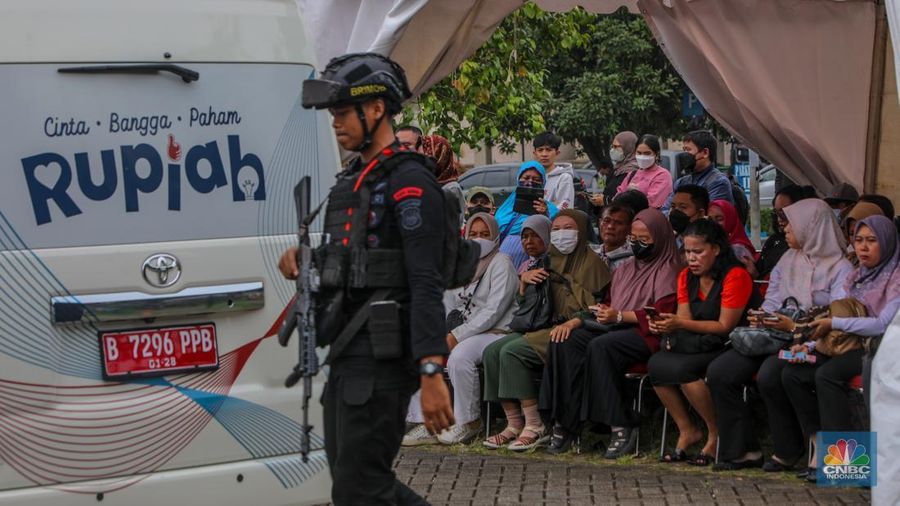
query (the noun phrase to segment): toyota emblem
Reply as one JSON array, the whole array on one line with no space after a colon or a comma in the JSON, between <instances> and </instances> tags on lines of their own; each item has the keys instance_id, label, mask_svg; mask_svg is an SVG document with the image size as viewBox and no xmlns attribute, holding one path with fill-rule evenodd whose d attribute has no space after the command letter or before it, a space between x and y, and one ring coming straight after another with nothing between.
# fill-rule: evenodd
<instances>
[{"instance_id":1,"label":"toyota emblem","mask_svg":"<svg viewBox=\"0 0 900 506\"><path fill-rule=\"evenodd\" d=\"M181 265L177 258L168 254L155 254L145 260L142 267L142 274L144 278L150 285L161 288L170 286L174 284L180 279L181 273Z\"/></svg>"}]
</instances>

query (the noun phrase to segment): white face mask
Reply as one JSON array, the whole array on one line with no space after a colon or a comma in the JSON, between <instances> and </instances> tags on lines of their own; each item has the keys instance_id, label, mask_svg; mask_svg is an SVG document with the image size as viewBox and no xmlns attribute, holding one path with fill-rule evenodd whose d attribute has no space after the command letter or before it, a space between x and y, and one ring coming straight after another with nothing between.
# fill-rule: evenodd
<instances>
[{"instance_id":1,"label":"white face mask","mask_svg":"<svg viewBox=\"0 0 900 506\"><path fill-rule=\"evenodd\" d=\"M488 239L478 238L473 240L478 243L481 249L480 254L480 258L484 258L494 251L497 245L494 241Z\"/></svg>"},{"instance_id":2,"label":"white face mask","mask_svg":"<svg viewBox=\"0 0 900 506\"><path fill-rule=\"evenodd\" d=\"M610 158L613 163L618 163L625 159L624 151L620 148L614 148L609 150L609 154Z\"/></svg>"},{"instance_id":3,"label":"white face mask","mask_svg":"<svg viewBox=\"0 0 900 506\"><path fill-rule=\"evenodd\" d=\"M551 244L562 254L567 255L573 252L578 242L578 230L570 230L564 229L562 230L557 230L551 231Z\"/></svg>"},{"instance_id":4,"label":"white face mask","mask_svg":"<svg viewBox=\"0 0 900 506\"><path fill-rule=\"evenodd\" d=\"M636 155L636 159L638 166L642 169L646 169L652 167L656 162L656 157L652 155Z\"/></svg>"}]
</instances>

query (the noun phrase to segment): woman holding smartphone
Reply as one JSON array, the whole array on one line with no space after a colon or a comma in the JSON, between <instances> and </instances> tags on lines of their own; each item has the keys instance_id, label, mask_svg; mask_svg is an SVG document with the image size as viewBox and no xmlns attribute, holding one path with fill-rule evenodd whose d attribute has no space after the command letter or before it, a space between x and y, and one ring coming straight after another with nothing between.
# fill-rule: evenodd
<instances>
[{"instance_id":1,"label":"woman holding smartphone","mask_svg":"<svg viewBox=\"0 0 900 506\"><path fill-rule=\"evenodd\" d=\"M707 465L715 459L719 424L709 389L704 379L708 365L722 352L729 334L744 319L746 308L753 303L754 290L751 276L736 257L729 243L726 231L712 220L697 220L689 225L683 234L684 250L688 265L678 278L678 308L676 314L663 314L656 320L650 322L650 330L663 337L662 350L650 358L648 365L649 376L661 401L671 414L680 432L674 452L660 459L665 462L687 461L695 465ZM687 453L689 447L703 440L703 430L694 424L689 414L685 398L704 420L708 430L706 441L699 455L691 459Z\"/></svg>"},{"instance_id":2,"label":"woman holding smartphone","mask_svg":"<svg viewBox=\"0 0 900 506\"><path fill-rule=\"evenodd\" d=\"M707 383L712 393L721 427L719 461L712 469L722 471L763 466L766 471L775 472L792 468L802 456L806 449L797 417L782 385L782 371L787 362L774 355L750 357L731 349L720 356L709 365ZM814 306L824 306L843 294L842 285L853 267L844 259L843 236L827 203L818 199L804 199L784 208L777 218L782 226L789 249L782 257L771 272L767 293L759 311L750 311L750 327L765 329L776 338L789 344L796 324L790 317L778 312L786 300L793 298L804 311ZM753 413L743 398L743 387L751 384L758 371L757 382L768 412L775 452L769 461L764 464L754 427Z\"/></svg>"},{"instance_id":3,"label":"woman holding smartphone","mask_svg":"<svg viewBox=\"0 0 900 506\"><path fill-rule=\"evenodd\" d=\"M547 202L542 199L536 199L532 204L533 212L519 212L515 210L515 205L519 188L530 189L543 189L547 179L545 169L536 161L530 161L522 164L519 168L517 174L517 188L510 194L497 211L495 217L498 223L500 235L499 239L501 252L509 256L516 267L528 259L528 254L524 251L520 236L524 222L531 215L538 214L547 215L552 220L556 215L559 209L551 202Z\"/></svg>"},{"instance_id":4,"label":"woman holding smartphone","mask_svg":"<svg viewBox=\"0 0 900 506\"><path fill-rule=\"evenodd\" d=\"M551 340L546 368L542 379L540 407L555 423L549 453L556 454L568 450L583 421L610 425L612 437L604 457L613 459L633 451L639 426L639 419L625 400L624 389L624 374L633 364L645 362L659 347L659 338L648 330L652 314L674 312L676 279L683 265L674 240L674 233L666 217L656 209L646 209L637 214L631 225L632 246L635 256L627 260L614 271L608 303L593 307L594 316L582 319L581 326L569 335L561 335Z\"/></svg>"}]
</instances>

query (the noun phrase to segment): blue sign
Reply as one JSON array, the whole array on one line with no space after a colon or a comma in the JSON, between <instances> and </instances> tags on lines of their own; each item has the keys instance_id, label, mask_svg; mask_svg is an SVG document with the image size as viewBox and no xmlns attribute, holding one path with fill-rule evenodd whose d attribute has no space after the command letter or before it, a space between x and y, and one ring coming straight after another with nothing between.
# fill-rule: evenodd
<instances>
[{"instance_id":1,"label":"blue sign","mask_svg":"<svg viewBox=\"0 0 900 506\"><path fill-rule=\"evenodd\" d=\"M691 117L702 116L705 114L705 110L697 97L689 90L685 90L682 99L682 115L685 117Z\"/></svg>"},{"instance_id":2,"label":"blue sign","mask_svg":"<svg viewBox=\"0 0 900 506\"><path fill-rule=\"evenodd\" d=\"M877 443L876 432L820 432L817 435L816 450L817 485L824 486L874 487L877 483L876 476L877 467L876 454Z\"/></svg>"}]
</instances>

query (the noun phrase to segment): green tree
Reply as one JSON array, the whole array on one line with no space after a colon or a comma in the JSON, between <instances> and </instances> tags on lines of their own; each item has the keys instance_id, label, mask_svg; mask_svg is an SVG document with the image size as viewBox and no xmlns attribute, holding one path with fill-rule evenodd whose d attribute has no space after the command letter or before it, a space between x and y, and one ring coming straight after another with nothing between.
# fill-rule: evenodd
<instances>
[{"instance_id":1,"label":"green tree","mask_svg":"<svg viewBox=\"0 0 900 506\"><path fill-rule=\"evenodd\" d=\"M504 20L488 41L471 57L462 63L456 71L419 97L415 105L405 110L402 121L408 121L414 117L425 130L439 132L446 136L457 149L463 145L478 149L482 143L499 146L503 152L513 151L519 142L529 139L545 128L544 108L551 98L544 81L547 74L544 65L543 48L538 46L539 21L547 15L532 4L527 4Z\"/></svg>"},{"instance_id":2,"label":"green tree","mask_svg":"<svg viewBox=\"0 0 900 506\"><path fill-rule=\"evenodd\" d=\"M611 15L594 15L579 8L565 13L548 13L529 1L505 19L488 41L453 73L421 96L415 105L406 109L402 121L414 119L427 130L441 132L458 148L464 145L478 149L482 144L498 146L505 152L513 151L519 142L531 140L540 131L551 128L568 141L578 141L595 164L605 158L611 137L620 131L630 129L640 134L650 132L664 136L683 132L686 126L680 115L681 94L685 86L656 43L641 17L623 10Z\"/></svg>"},{"instance_id":3,"label":"green tree","mask_svg":"<svg viewBox=\"0 0 900 506\"><path fill-rule=\"evenodd\" d=\"M549 121L566 140L577 140L594 163L606 158L612 136L621 131L632 130L638 134L653 133L664 137L681 134L686 126L681 114L681 96L686 87L656 43L642 18L623 12L605 16L595 16L581 27L587 38L586 43L550 62L549 67L551 77L547 82L552 91Z\"/></svg>"}]
</instances>

